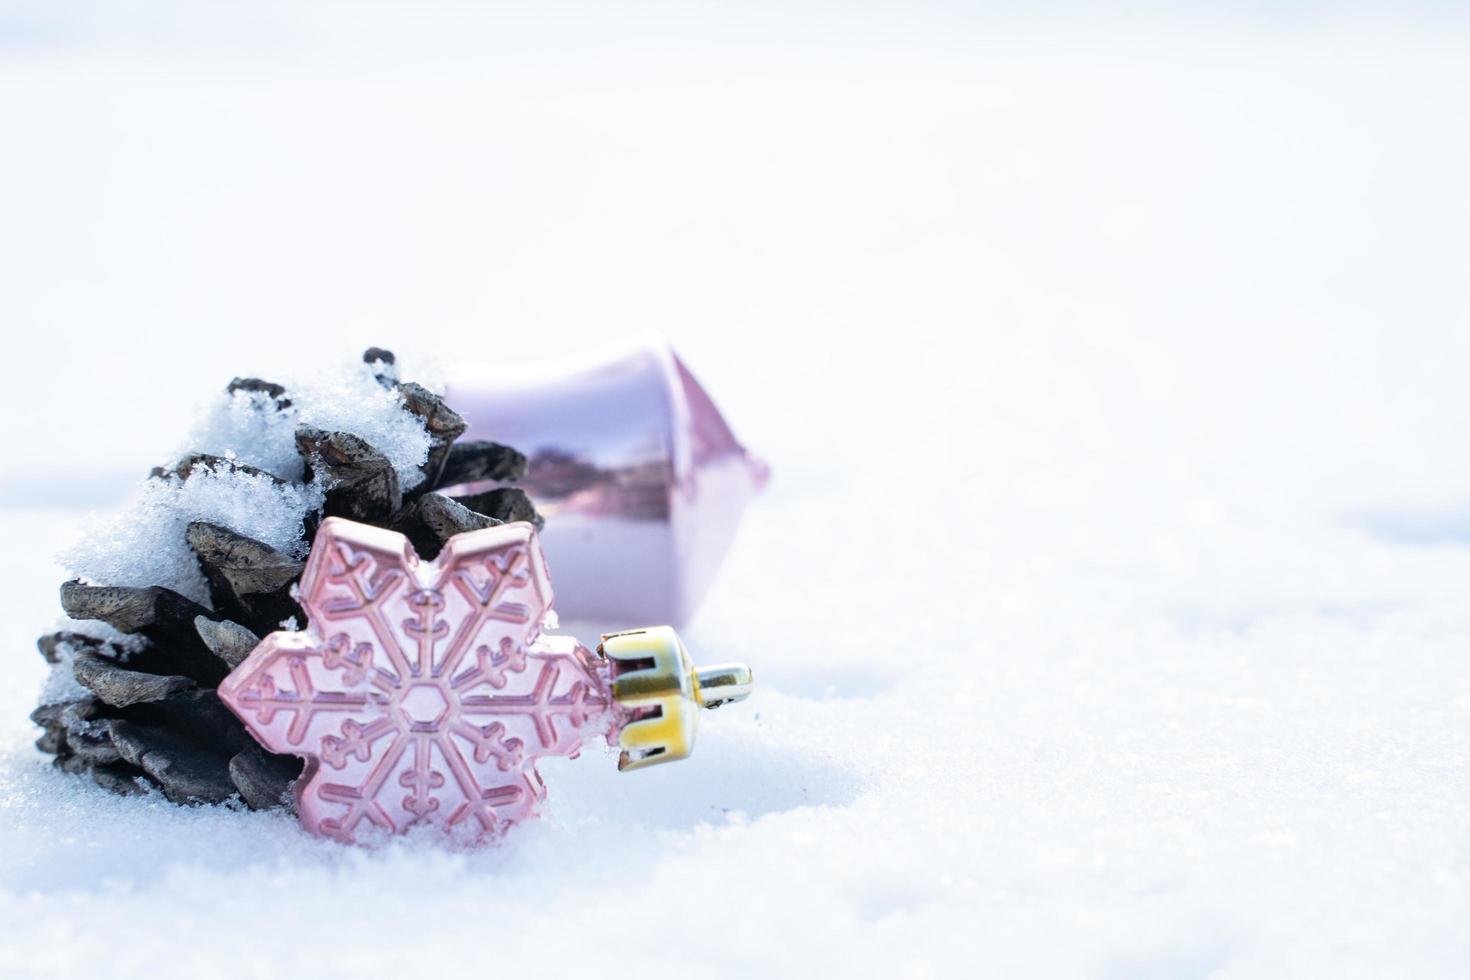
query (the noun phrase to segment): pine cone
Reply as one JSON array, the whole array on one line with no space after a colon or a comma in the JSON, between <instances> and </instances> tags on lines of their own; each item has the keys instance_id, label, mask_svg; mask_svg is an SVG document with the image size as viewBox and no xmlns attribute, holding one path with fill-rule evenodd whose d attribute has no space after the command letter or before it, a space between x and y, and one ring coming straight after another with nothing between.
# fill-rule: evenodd
<instances>
[{"instance_id":1,"label":"pine cone","mask_svg":"<svg viewBox=\"0 0 1470 980\"><path fill-rule=\"evenodd\" d=\"M30 717L45 731L36 744L66 772L89 772L98 785L121 794L139 793L151 784L176 803L222 802L236 796L256 810L290 804L289 791L302 766L298 757L270 755L258 746L216 695L217 683L245 658L263 635L291 618L304 623L304 615L291 594L305 562L220 524L198 521L188 524L186 539L208 584L212 609L167 588L64 582L60 598L68 617L105 622L128 638L117 643L76 632L52 633L37 641L43 657L76 678L70 694L37 708ZM393 353L371 347L363 357L380 384L401 393L403 408L422 420L431 442L421 482L405 495L391 462L357 434L298 427L295 443L305 462L304 482L320 477L326 490L324 508L308 517L303 535L308 541L323 516L340 515L405 533L422 557L434 558L452 535L518 519L543 524L523 490L508 487L455 501L435 488L483 479L512 480L525 476L526 457L494 442L455 443L467 424L435 394L417 384L399 381ZM201 467L217 472L231 470L288 482L230 459L192 452L171 466L153 469L154 479L186 481ZM284 412L293 404L286 387L254 378L236 378L226 389L261 395L261 411Z\"/></svg>"}]
</instances>

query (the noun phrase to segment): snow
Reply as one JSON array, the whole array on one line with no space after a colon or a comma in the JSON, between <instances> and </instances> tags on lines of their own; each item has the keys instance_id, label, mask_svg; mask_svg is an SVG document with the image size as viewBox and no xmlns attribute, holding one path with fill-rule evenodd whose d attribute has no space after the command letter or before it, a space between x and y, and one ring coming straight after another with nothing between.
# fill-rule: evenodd
<instances>
[{"instance_id":1,"label":"snow","mask_svg":"<svg viewBox=\"0 0 1470 980\"><path fill-rule=\"evenodd\" d=\"M269 395L252 391L221 392L209 401L171 459L197 452L220 457L226 464L197 463L183 479L143 479L124 507L90 515L82 540L62 556L69 575L99 584L137 586L162 585L209 606L208 586L185 537L188 524L199 520L219 524L294 556L305 557L303 529L305 518L323 505L325 488L318 479L305 484L282 484L273 479L304 480L304 461L294 444L298 425L354 433L392 461L403 488L411 488L424 480L420 468L428 456L429 436L422 420L404 408L401 394L377 383L370 368L357 359L355 363L330 364L306 369L288 364L279 376L290 379L285 397L292 403L279 412L271 409ZM228 463L245 464L263 472L230 469Z\"/></svg>"},{"instance_id":2,"label":"snow","mask_svg":"<svg viewBox=\"0 0 1470 980\"><path fill-rule=\"evenodd\" d=\"M37 705L69 704L90 696L90 691L76 680L72 664L76 652L70 644L58 644L56 652L56 662L51 669L37 699Z\"/></svg>"},{"instance_id":3,"label":"snow","mask_svg":"<svg viewBox=\"0 0 1470 980\"><path fill-rule=\"evenodd\" d=\"M623 776L601 747L548 770L551 817L493 850L463 853L418 836L366 851L306 839L287 816L116 798L49 767L25 718L47 673L32 640L54 623L61 569L39 559L77 533L86 489L58 479L57 452L12 418L1 525L12 554L0 585L0 976L122 977L599 974L609 976L1460 976L1470 952L1470 517L1470 279L1470 149L1466 26L1445 13L1341 15L1294 4L1289 20L1001 19L952 9L840 21L807 6L746 19L641 8L626 21L447 12L403 26L379 10L328 45L334 7L275 17L239 51L232 30L178 44L86 32L0 67L4 129L49 153L0 155L0 189L20 243L0 232L1 321L34 325L9 353L17 402L47 405L96 480L153 463L178 434L181 406L235 373L267 376L281 350L335 363L367 345L490 360L564 350L659 325L774 475L685 641L701 661L747 660L756 670L756 696L707 715L690 761ZM106 406L90 396L121 371L137 394Z\"/></svg>"},{"instance_id":4,"label":"snow","mask_svg":"<svg viewBox=\"0 0 1470 980\"><path fill-rule=\"evenodd\" d=\"M163 585L208 606L208 586L185 537L188 524L197 520L220 524L290 554L304 555L303 524L305 517L323 504L323 490L318 484L284 485L266 475L198 465L185 480L142 480L133 498L118 510L95 512L86 518L84 535L63 557L68 574L97 584L135 586Z\"/></svg>"},{"instance_id":5,"label":"snow","mask_svg":"<svg viewBox=\"0 0 1470 980\"><path fill-rule=\"evenodd\" d=\"M329 431L348 431L360 437L392 462L404 490L412 489L424 480L420 468L427 458L430 440L422 421L402 408L402 394L379 384L369 366L358 359L302 367L285 361L269 379L285 387L291 404L282 412L261 411L269 395L244 391L217 393L176 453L176 457L194 451L236 459L287 480L301 480L305 466L295 444L295 430L301 425Z\"/></svg>"}]
</instances>

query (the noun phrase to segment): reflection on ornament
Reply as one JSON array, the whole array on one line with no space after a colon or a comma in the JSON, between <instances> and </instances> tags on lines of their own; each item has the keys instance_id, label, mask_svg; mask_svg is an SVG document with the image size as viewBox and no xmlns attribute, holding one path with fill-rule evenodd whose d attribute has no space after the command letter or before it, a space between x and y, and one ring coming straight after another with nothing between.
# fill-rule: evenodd
<instances>
[{"instance_id":1,"label":"reflection on ornament","mask_svg":"<svg viewBox=\"0 0 1470 980\"><path fill-rule=\"evenodd\" d=\"M468 439L489 439L519 448L530 460L523 486L546 519L543 541L557 571L561 613L568 618L618 626L648 622L687 623L709 587L730 544L745 506L767 481L767 466L744 450L709 397L662 337L648 333L600 351L529 364L465 366L452 374L445 399L469 422ZM488 480L451 489L454 495L479 492L499 485Z\"/></svg>"}]
</instances>

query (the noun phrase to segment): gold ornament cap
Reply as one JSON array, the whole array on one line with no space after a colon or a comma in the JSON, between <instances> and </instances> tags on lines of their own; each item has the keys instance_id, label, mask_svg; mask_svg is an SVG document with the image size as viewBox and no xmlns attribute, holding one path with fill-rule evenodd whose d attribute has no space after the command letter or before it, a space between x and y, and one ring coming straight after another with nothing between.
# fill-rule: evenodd
<instances>
[{"instance_id":1,"label":"gold ornament cap","mask_svg":"<svg viewBox=\"0 0 1470 980\"><path fill-rule=\"evenodd\" d=\"M754 684L750 667L736 662L695 669L677 632L667 625L603 635L598 651L609 663L612 698L631 714L619 732L619 770L631 770L687 758L693 751L699 708L713 708L748 697Z\"/></svg>"}]
</instances>

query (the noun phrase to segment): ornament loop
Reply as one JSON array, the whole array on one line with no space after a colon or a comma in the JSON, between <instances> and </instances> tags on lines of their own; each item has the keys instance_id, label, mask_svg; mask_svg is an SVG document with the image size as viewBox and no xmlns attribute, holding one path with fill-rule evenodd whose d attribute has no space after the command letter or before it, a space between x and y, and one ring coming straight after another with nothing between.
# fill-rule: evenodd
<instances>
[{"instance_id":1,"label":"ornament loop","mask_svg":"<svg viewBox=\"0 0 1470 980\"><path fill-rule=\"evenodd\" d=\"M751 669L743 663L729 663L696 668L694 672L694 694L703 708L714 709L724 704L743 700L750 696L753 688L753 675Z\"/></svg>"}]
</instances>

